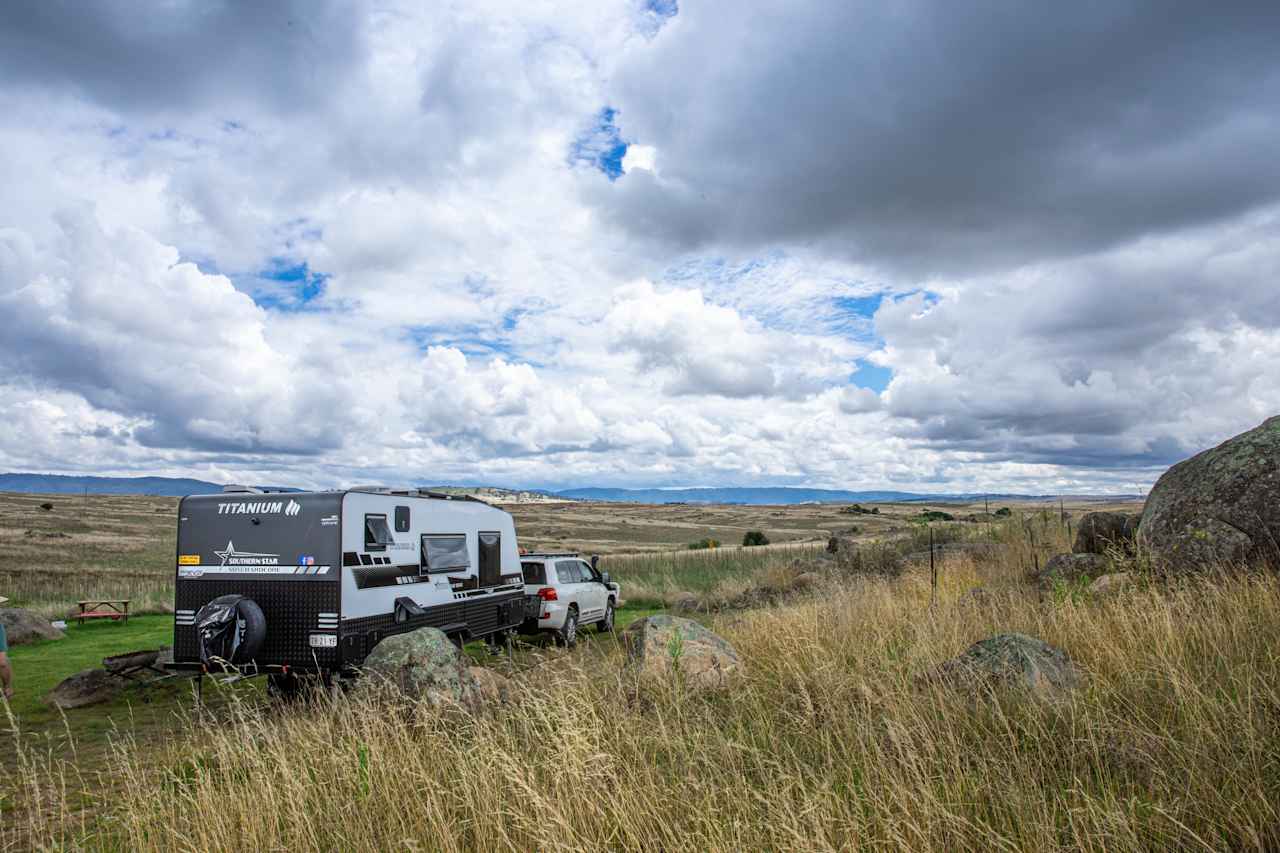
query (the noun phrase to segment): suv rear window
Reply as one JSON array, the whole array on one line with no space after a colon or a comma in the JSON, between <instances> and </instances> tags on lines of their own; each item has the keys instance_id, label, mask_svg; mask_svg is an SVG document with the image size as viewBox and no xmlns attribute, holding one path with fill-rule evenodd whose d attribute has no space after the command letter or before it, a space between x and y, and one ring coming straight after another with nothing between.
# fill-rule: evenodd
<instances>
[{"instance_id":1,"label":"suv rear window","mask_svg":"<svg viewBox=\"0 0 1280 853\"><path fill-rule=\"evenodd\" d=\"M521 564L524 583L529 584L547 584L545 563L529 561Z\"/></svg>"}]
</instances>

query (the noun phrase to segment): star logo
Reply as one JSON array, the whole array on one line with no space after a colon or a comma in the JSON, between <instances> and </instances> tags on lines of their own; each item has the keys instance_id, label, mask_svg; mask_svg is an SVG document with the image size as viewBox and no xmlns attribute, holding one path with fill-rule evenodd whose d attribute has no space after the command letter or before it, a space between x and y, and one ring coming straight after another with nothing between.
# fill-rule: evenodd
<instances>
[{"instance_id":1,"label":"star logo","mask_svg":"<svg viewBox=\"0 0 1280 853\"><path fill-rule=\"evenodd\" d=\"M254 563L260 563L263 559L279 557L275 554L236 551L233 541L229 541L226 549L213 551L221 560L221 566L241 564L245 562Z\"/></svg>"}]
</instances>

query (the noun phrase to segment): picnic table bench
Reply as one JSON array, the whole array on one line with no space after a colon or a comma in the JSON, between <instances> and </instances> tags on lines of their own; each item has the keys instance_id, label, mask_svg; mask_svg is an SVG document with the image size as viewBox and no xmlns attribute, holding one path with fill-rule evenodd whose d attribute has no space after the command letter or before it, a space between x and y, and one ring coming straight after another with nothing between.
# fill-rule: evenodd
<instances>
[{"instance_id":1,"label":"picnic table bench","mask_svg":"<svg viewBox=\"0 0 1280 853\"><path fill-rule=\"evenodd\" d=\"M73 616L83 626L85 619L106 618L123 621L127 624L130 599L111 600L95 599L78 601L79 612Z\"/></svg>"}]
</instances>

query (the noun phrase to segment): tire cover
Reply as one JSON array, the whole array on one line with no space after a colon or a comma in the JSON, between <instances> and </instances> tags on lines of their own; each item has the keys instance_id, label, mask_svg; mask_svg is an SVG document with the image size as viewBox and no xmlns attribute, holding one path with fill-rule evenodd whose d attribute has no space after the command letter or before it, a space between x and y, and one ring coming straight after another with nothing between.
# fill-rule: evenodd
<instances>
[{"instance_id":1,"label":"tire cover","mask_svg":"<svg viewBox=\"0 0 1280 853\"><path fill-rule=\"evenodd\" d=\"M266 637L266 621L261 609L253 600L233 593L213 599L197 612L195 619L200 658L206 666L220 667L245 664L255 659Z\"/></svg>"}]
</instances>

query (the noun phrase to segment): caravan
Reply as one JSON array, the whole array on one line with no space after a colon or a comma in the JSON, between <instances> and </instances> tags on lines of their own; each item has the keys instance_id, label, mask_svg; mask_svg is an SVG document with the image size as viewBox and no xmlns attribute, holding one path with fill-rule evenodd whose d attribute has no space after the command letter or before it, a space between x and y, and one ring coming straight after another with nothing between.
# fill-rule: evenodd
<instances>
[{"instance_id":1,"label":"caravan","mask_svg":"<svg viewBox=\"0 0 1280 853\"><path fill-rule=\"evenodd\" d=\"M526 596L513 520L507 512L475 499L408 489L372 487L329 492L289 492L229 487L222 494L191 496L180 501L178 517L173 668L209 672L229 667L287 677L300 673L334 674L357 668L382 637L430 625L459 641L475 638L498 640L509 636L526 618Z\"/></svg>"}]
</instances>

